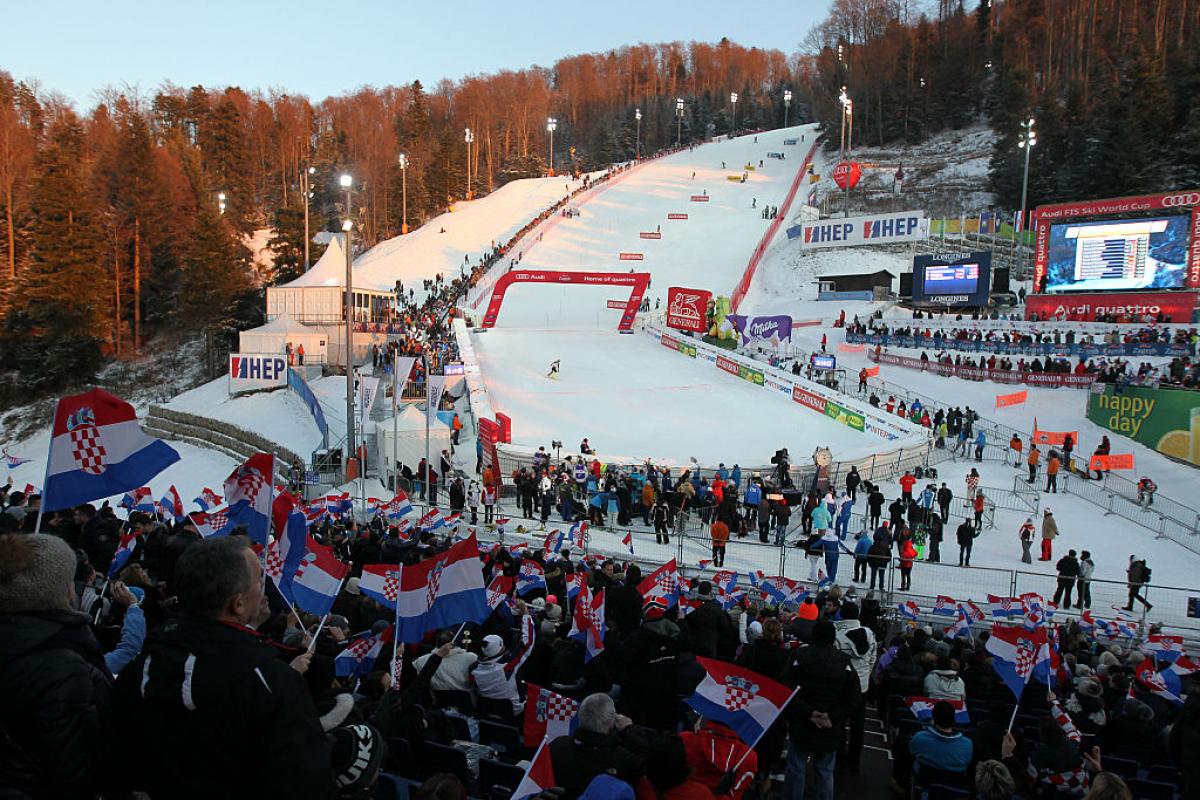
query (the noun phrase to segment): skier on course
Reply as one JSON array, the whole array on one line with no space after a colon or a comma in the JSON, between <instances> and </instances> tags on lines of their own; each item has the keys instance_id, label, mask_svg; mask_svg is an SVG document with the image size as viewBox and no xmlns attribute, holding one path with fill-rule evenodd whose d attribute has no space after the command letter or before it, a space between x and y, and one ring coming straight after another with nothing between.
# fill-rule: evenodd
<instances>
[{"instance_id":1,"label":"skier on course","mask_svg":"<svg viewBox=\"0 0 1200 800\"><path fill-rule=\"evenodd\" d=\"M550 365L549 371L547 377L552 379L556 379L559 372L560 364L560 360L556 358Z\"/></svg>"}]
</instances>

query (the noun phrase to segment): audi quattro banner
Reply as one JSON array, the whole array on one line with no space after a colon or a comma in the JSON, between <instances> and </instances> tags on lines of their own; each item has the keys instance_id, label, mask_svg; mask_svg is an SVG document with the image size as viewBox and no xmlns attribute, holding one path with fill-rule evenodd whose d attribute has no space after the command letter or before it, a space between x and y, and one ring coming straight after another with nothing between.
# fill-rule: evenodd
<instances>
[{"instance_id":1,"label":"audi quattro banner","mask_svg":"<svg viewBox=\"0 0 1200 800\"><path fill-rule=\"evenodd\" d=\"M907 211L895 213L843 218L836 218L804 223L800 239L802 248L840 247L918 241L928 238L929 221L925 218L924 211Z\"/></svg>"},{"instance_id":2,"label":"audi quattro banner","mask_svg":"<svg viewBox=\"0 0 1200 800\"><path fill-rule=\"evenodd\" d=\"M1103 293L1079 293L1027 296L1025 306L1026 318L1044 320L1093 321L1100 315L1128 318L1133 321L1140 321L1146 315L1156 316L1160 313L1178 323L1187 323L1191 321L1197 295L1190 291L1173 292Z\"/></svg>"}]
</instances>

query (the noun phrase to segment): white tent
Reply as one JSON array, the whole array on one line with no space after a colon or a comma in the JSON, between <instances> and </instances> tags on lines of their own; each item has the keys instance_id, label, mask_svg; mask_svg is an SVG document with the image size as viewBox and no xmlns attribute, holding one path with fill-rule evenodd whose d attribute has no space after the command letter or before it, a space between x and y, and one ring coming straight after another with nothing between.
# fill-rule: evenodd
<instances>
[{"instance_id":1,"label":"white tent","mask_svg":"<svg viewBox=\"0 0 1200 800\"><path fill-rule=\"evenodd\" d=\"M425 437L425 411L414 404L406 403L399 410L395 423L398 436L393 440L393 421L391 417L376 423L379 474L385 476L393 471L392 458L394 440L396 444L396 458L401 465L406 465L415 472L420 460L425 457L426 450ZM438 457L443 449L449 449L451 445L451 430L445 423L435 417L430 423L429 453L436 467Z\"/></svg>"},{"instance_id":2,"label":"white tent","mask_svg":"<svg viewBox=\"0 0 1200 800\"><path fill-rule=\"evenodd\" d=\"M343 239L334 237L321 257L307 272L287 284L267 288L267 316L271 318L287 313L304 324L338 324L345 320L345 278L346 266ZM374 285L361 284L356 271L354 279L354 302L356 310L355 318L360 321L385 322L395 292L380 289Z\"/></svg>"},{"instance_id":3,"label":"white tent","mask_svg":"<svg viewBox=\"0 0 1200 800\"><path fill-rule=\"evenodd\" d=\"M286 344L291 341L294 350L303 344L306 362L317 363L325 363L328 358L328 338L325 332L320 328L303 325L290 315L285 314L276 317L258 328L240 332L239 352L244 353L265 353L280 354L285 352Z\"/></svg>"}]
</instances>

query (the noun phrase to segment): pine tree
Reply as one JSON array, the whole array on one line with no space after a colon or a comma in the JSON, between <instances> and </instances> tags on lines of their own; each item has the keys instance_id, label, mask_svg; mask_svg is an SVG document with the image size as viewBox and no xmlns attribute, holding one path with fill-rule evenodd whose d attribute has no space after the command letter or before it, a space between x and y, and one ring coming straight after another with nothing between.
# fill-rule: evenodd
<instances>
[{"instance_id":1,"label":"pine tree","mask_svg":"<svg viewBox=\"0 0 1200 800\"><path fill-rule=\"evenodd\" d=\"M235 238L214 207L209 204L200 206L196 216L192 233L181 259L180 282L176 316L180 326L187 330L217 332L228 326L235 318L238 301L250 288L248 277L250 254Z\"/></svg>"},{"instance_id":2,"label":"pine tree","mask_svg":"<svg viewBox=\"0 0 1200 800\"><path fill-rule=\"evenodd\" d=\"M17 289L6 324L5 356L8 363L21 371L20 384L32 390L55 388L69 381L87 380L98 366L109 294L106 275L101 265L105 263L103 233L87 182L83 127L73 112L63 110L50 127L45 145L38 154L35 167L38 176L33 188L31 208L34 221L29 267L19 275Z\"/></svg>"},{"instance_id":3,"label":"pine tree","mask_svg":"<svg viewBox=\"0 0 1200 800\"><path fill-rule=\"evenodd\" d=\"M225 194L226 210L224 216L237 232L247 234L254 228L250 217L256 206L249 166L250 158L242 117L233 96L235 90L229 88L201 124L200 137L204 168L208 183L214 190ZM215 197L209 202L216 203Z\"/></svg>"},{"instance_id":4,"label":"pine tree","mask_svg":"<svg viewBox=\"0 0 1200 800\"><path fill-rule=\"evenodd\" d=\"M274 235L267 243L273 255L274 272L272 278L273 283L284 283L294 279L304 272L304 232L303 207L280 207L276 213L273 227ZM324 250L323 246L310 244L310 258L314 264Z\"/></svg>"}]
</instances>

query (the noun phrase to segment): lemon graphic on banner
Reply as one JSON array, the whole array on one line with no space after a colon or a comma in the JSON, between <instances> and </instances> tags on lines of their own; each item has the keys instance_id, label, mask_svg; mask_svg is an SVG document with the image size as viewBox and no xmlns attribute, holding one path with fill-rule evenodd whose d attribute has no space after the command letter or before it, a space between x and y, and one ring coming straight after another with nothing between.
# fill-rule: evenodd
<instances>
[{"instance_id":1,"label":"lemon graphic on banner","mask_svg":"<svg viewBox=\"0 0 1200 800\"><path fill-rule=\"evenodd\" d=\"M1167 456L1200 465L1200 408L1191 408L1189 416L1189 430L1179 429L1164 434L1160 439L1155 449Z\"/></svg>"}]
</instances>

